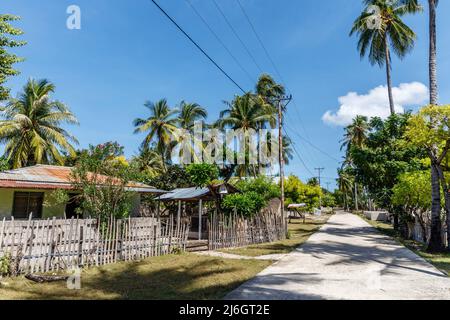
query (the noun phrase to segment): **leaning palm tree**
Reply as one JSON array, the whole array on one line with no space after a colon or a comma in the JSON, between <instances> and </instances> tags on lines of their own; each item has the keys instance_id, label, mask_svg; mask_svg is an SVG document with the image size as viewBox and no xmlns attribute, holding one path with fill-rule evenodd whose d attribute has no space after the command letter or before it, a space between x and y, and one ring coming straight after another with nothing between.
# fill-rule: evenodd
<instances>
[{"instance_id":1,"label":"leaning palm tree","mask_svg":"<svg viewBox=\"0 0 450 320\"><path fill-rule=\"evenodd\" d=\"M208 114L206 110L202 107L196 103L187 103L183 100L180 104L179 111L178 120L181 128L188 130L191 130L194 125L195 121L205 120Z\"/></svg>"},{"instance_id":2,"label":"leaning palm tree","mask_svg":"<svg viewBox=\"0 0 450 320\"><path fill-rule=\"evenodd\" d=\"M367 54L370 62L373 65L378 64L381 68L385 64L386 70L388 93L391 114L395 114L395 107L392 90L391 69L391 50L401 59L405 57L407 53L411 51L415 43L416 35L413 30L402 21L402 17L408 14L413 14L422 11L422 7L417 0L363 0L365 8L362 14L356 19L350 32L350 36L356 33L359 36L358 49L362 58Z\"/></svg>"},{"instance_id":3,"label":"leaning palm tree","mask_svg":"<svg viewBox=\"0 0 450 320\"><path fill-rule=\"evenodd\" d=\"M143 105L150 111L150 115L146 119L138 118L132 122L135 127L134 134L146 132L147 134L141 145L142 149L149 149L151 142L156 142L156 149L163 158L165 162L168 160L167 155L168 154L167 147L171 145L172 135L176 131L178 119L176 117L178 110L176 109L171 109L168 104L166 99L162 99L155 103L147 102Z\"/></svg>"},{"instance_id":4,"label":"leaning palm tree","mask_svg":"<svg viewBox=\"0 0 450 320\"><path fill-rule=\"evenodd\" d=\"M71 155L75 155L75 151L72 144L78 144L77 139L60 126L63 124L78 124L77 119L66 105L58 101L51 100L50 96L55 90L55 86L47 80L36 80L30 79L16 99L11 99L5 107L0 108L1 115L5 119L0 121L0 143L6 144L5 149L5 157L14 169L16 168L38 164L47 164L56 163L61 165L65 162L62 153Z\"/></svg>"}]
</instances>

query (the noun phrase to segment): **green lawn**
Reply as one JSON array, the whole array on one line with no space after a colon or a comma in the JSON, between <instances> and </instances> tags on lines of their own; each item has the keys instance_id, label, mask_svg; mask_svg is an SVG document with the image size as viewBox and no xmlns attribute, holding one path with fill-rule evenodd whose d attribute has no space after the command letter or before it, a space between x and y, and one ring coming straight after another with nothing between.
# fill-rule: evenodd
<instances>
[{"instance_id":1,"label":"green lawn","mask_svg":"<svg viewBox=\"0 0 450 320\"><path fill-rule=\"evenodd\" d=\"M0 280L0 299L196 299L221 299L229 292L251 278L272 263L271 261L245 260L236 260L202 256L187 253L178 255L170 255L150 258L140 262L123 262L100 267L91 268L83 271L81 277L81 290L67 290L65 282L38 284L21 277L15 278L7 278Z\"/></svg>"},{"instance_id":2,"label":"green lawn","mask_svg":"<svg viewBox=\"0 0 450 320\"><path fill-rule=\"evenodd\" d=\"M427 253L423 244L415 241L402 239L399 235L393 228L391 224L375 221L368 220L363 215L359 215L366 221L373 226L378 230L383 233L395 239L402 244L431 263L437 268L445 272L450 276L450 253L434 254Z\"/></svg>"},{"instance_id":3,"label":"green lawn","mask_svg":"<svg viewBox=\"0 0 450 320\"><path fill-rule=\"evenodd\" d=\"M319 220L306 219L305 223L301 220L292 220L288 227L290 236L289 239L271 243L252 245L246 247L221 250L222 252L253 257L272 254L280 254L289 253L303 243L316 231L328 220L329 216L326 216Z\"/></svg>"}]
</instances>

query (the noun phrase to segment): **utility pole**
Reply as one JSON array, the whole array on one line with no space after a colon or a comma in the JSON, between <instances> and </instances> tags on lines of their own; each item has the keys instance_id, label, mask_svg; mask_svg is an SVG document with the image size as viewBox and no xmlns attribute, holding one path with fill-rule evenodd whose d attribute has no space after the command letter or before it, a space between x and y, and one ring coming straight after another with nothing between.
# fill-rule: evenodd
<instances>
[{"instance_id":1,"label":"utility pole","mask_svg":"<svg viewBox=\"0 0 450 320\"><path fill-rule=\"evenodd\" d=\"M278 134L279 154L278 154L280 170L280 178L281 200L281 213L284 218L284 205L285 201L284 192L284 167L283 144L283 112L292 99L292 95L288 96L281 96L273 99L272 102L277 105L278 111Z\"/></svg>"},{"instance_id":2,"label":"utility pole","mask_svg":"<svg viewBox=\"0 0 450 320\"><path fill-rule=\"evenodd\" d=\"M357 184L355 181L355 210L358 211L358 193Z\"/></svg>"},{"instance_id":3,"label":"utility pole","mask_svg":"<svg viewBox=\"0 0 450 320\"><path fill-rule=\"evenodd\" d=\"M321 172L326 169L324 168L316 168L314 169L318 171L318 178L319 186L321 189ZM320 204L320 210L322 207L322 200L321 193L319 198Z\"/></svg>"}]
</instances>

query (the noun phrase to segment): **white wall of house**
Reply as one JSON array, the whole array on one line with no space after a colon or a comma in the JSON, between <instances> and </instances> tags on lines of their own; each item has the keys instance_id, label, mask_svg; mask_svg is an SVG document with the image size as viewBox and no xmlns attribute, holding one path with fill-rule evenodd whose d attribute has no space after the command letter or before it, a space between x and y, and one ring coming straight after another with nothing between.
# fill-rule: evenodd
<instances>
[{"instance_id":1,"label":"white wall of house","mask_svg":"<svg viewBox=\"0 0 450 320\"><path fill-rule=\"evenodd\" d=\"M13 208L14 196L14 192L44 192L44 201L42 211L42 218L64 216L65 204L55 204L52 195L54 191L50 190L28 189L0 189L0 218L7 217L5 218L10 218L12 213Z\"/></svg>"},{"instance_id":2,"label":"white wall of house","mask_svg":"<svg viewBox=\"0 0 450 320\"><path fill-rule=\"evenodd\" d=\"M14 189L0 188L0 218L11 218L13 208L14 196L14 192L44 192L44 201L42 211L42 218L57 217L63 217L65 209L65 204L56 204L52 196L53 190L25 189ZM133 199L131 214L133 216L139 216L140 207L140 203L141 199L140 194L136 194Z\"/></svg>"}]
</instances>

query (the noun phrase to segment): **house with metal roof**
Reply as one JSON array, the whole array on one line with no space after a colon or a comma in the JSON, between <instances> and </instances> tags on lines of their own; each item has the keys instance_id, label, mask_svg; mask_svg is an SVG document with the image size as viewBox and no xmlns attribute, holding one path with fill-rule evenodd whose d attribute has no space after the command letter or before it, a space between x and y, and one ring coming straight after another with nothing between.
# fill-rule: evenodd
<instances>
[{"instance_id":1,"label":"house with metal roof","mask_svg":"<svg viewBox=\"0 0 450 320\"><path fill-rule=\"evenodd\" d=\"M44 218L56 216L65 216L69 218L75 215L76 210L79 206L79 202L74 199L78 192L71 182L71 167L44 165L33 166L0 172L0 217L23 219L27 218L31 212L34 218ZM142 194L161 194L165 192L144 184L136 182L130 182L127 186L128 190L136 193L133 203L132 214L138 214L140 207L140 199ZM68 203L64 204L56 204L53 199L52 194L57 190L67 190L70 199ZM105 181L108 178L104 176Z\"/></svg>"},{"instance_id":2,"label":"house with metal roof","mask_svg":"<svg viewBox=\"0 0 450 320\"><path fill-rule=\"evenodd\" d=\"M158 199L163 202L171 202L176 203L178 207L177 214L177 221L181 220L183 216L189 215L191 223L189 237L192 239L207 239L207 214L208 207L205 207L205 202L214 202L214 211L217 204L225 195L240 192L237 188L227 183L220 183L201 188L191 187L193 188L183 188L175 189L159 196ZM187 206L192 210L187 210Z\"/></svg>"}]
</instances>

